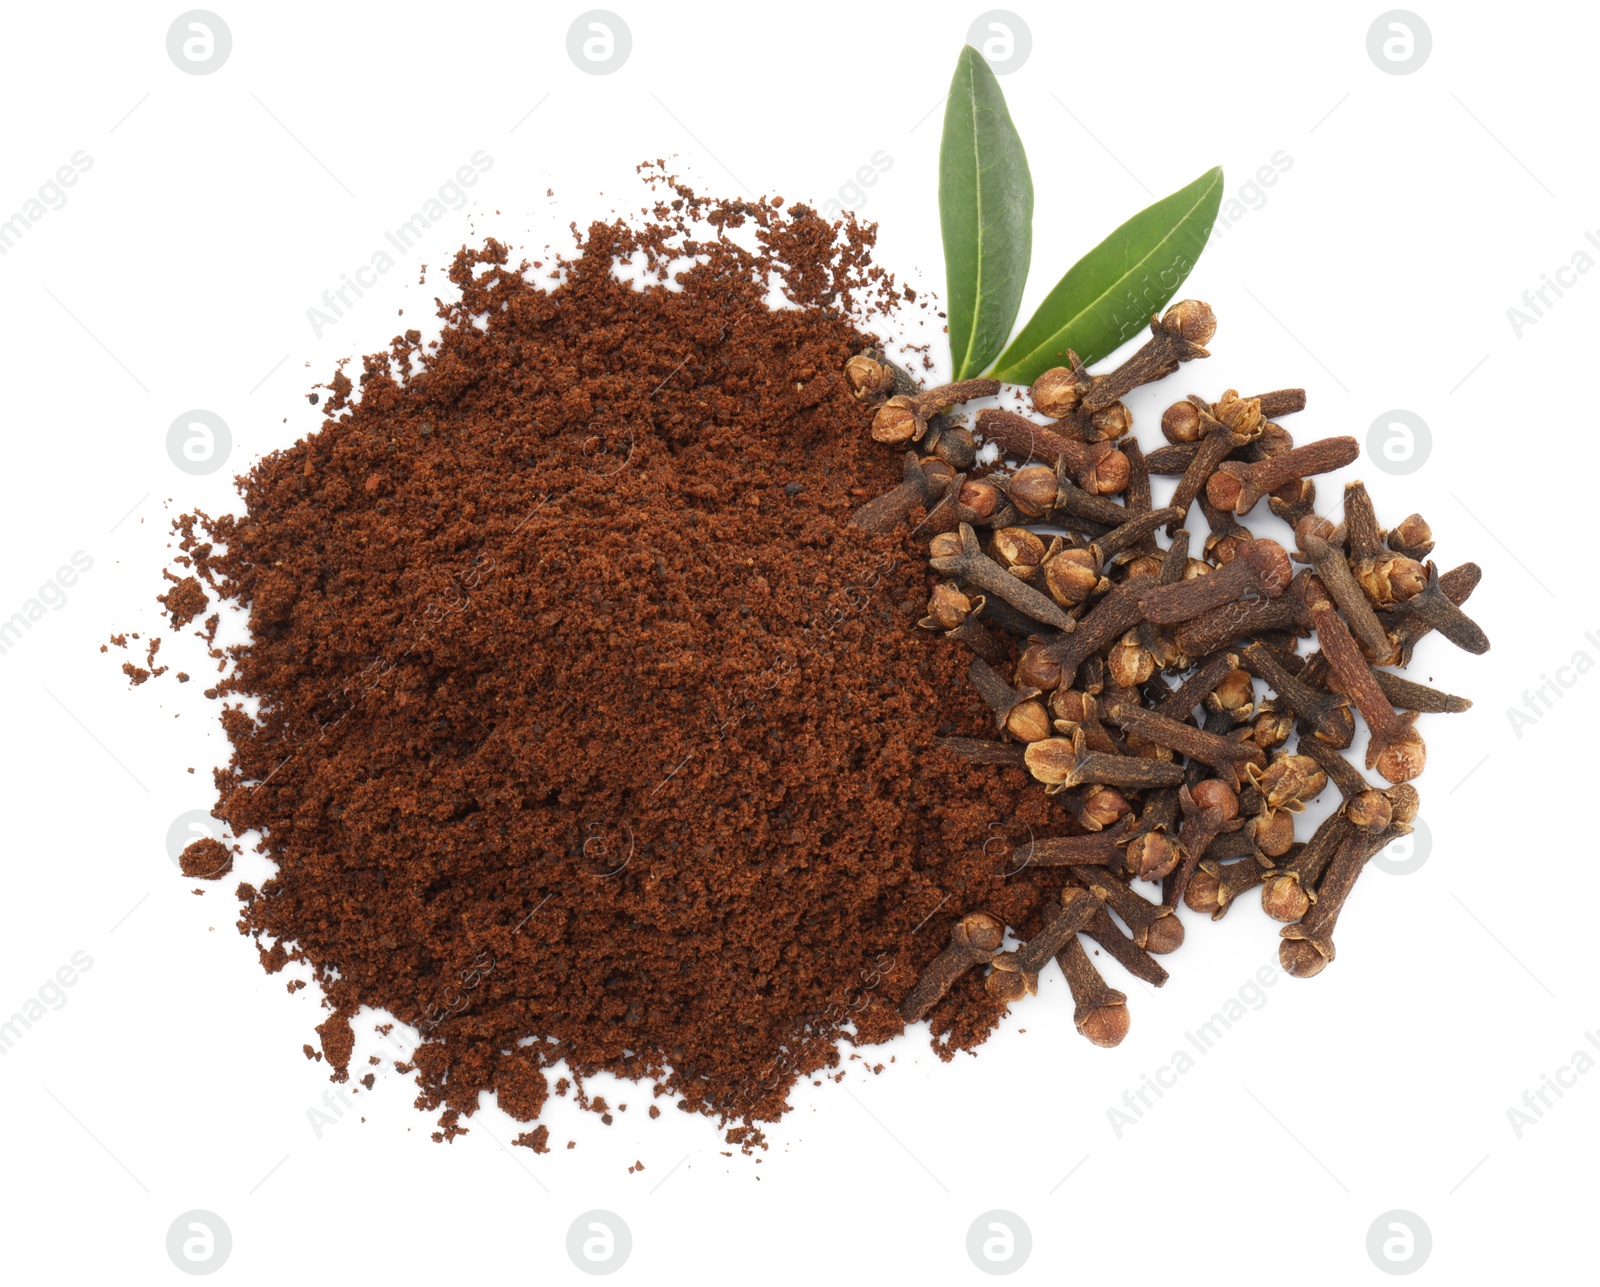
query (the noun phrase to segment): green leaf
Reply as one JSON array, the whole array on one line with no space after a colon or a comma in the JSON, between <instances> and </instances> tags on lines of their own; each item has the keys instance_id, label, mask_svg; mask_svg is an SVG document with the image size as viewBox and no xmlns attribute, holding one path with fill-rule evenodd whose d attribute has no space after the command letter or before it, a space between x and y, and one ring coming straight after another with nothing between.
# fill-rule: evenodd
<instances>
[{"instance_id":1,"label":"green leaf","mask_svg":"<svg viewBox=\"0 0 1600 1287\"><path fill-rule=\"evenodd\" d=\"M939 203L946 267L948 325L955 381L978 375L1004 347L1019 310L1030 259L1033 190L1025 154L994 73L977 49L966 45L960 54L947 102L940 156Z\"/></svg>"},{"instance_id":2,"label":"green leaf","mask_svg":"<svg viewBox=\"0 0 1600 1287\"><path fill-rule=\"evenodd\" d=\"M1105 357L1148 325L1152 314L1160 312L1179 290L1207 243L1223 194L1223 170L1219 166L1129 219L1080 260L1061 279L996 363L992 375L1007 382L1030 384L1046 370L1066 363L1066 350L1071 347L1087 366Z\"/></svg>"}]
</instances>

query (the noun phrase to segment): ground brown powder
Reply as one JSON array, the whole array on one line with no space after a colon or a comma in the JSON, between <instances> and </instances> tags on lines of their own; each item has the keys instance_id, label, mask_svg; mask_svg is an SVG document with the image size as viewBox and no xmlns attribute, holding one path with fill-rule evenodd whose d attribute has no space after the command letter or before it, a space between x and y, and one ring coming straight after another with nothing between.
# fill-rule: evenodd
<instances>
[{"instance_id":1,"label":"ground brown powder","mask_svg":"<svg viewBox=\"0 0 1600 1287\"><path fill-rule=\"evenodd\" d=\"M338 374L320 431L260 461L241 481L243 514L182 519L184 562L222 598L249 610L249 634L216 689L232 751L215 812L239 835L256 828L277 871L259 890L243 885L241 929L258 940L268 969L307 960L333 1013L318 1031L336 1079L348 1076L352 1021L363 1006L386 1010L423 1033L413 1069L447 1139L488 1090L518 1120L536 1119L558 1060L581 1079L605 1069L734 1125L730 1141L757 1142L751 1123L778 1118L796 1077L840 1064L839 1040L881 1041L903 1029L895 1008L960 914L982 906L1019 929L1035 925L1044 896L1028 872L1009 878L996 834L1044 821L1048 803L1019 770L972 769L937 747L936 735L992 735L992 718L964 680L965 657L915 628L927 602L927 571L904 533L874 538L846 525L853 508L900 481L838 373L869 340L857 320L889 298L893 284L872 265L870 229L830 226L804 206L707 202L671 186L640 219L590 225L574 258L516 266L498 242L457 255L436 344L411 330L365 361L358 385ZM980 1042L998 1013L971 977L932 1016L941 1054ZM166 602L187 621L207 606L200 585L180 579ZM619 280L619 262L646 269L645 288Z\"/></svg>"}]
</instances>

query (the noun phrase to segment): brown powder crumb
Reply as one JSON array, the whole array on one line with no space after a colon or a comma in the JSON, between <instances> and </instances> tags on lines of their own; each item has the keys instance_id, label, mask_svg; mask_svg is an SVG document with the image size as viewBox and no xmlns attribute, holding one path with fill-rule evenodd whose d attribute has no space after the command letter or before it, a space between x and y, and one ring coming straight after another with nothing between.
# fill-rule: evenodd
<instances>
[{"instance_id":1,"label":"brown powder crumb","mask_svg":"<svg viewBox=\"0 0 1600 1287\"><path fill-rule=\"evenodd\" d=\"M656 1119L660 1117L660 1111L658 1107L654 1105L651 1105L648 1110L648 1114L651 1119Z\"/></svg>"},{"instance_id":2,"label":"brown powder crumb","mask_svg":"<svg viewBox=\"0 0 1600 1287\"><path fill-rule=\"evenodd\" d=\"M354 1047L354 1033L349 1020L349 1012L338 1010L316 1028L320 1038L323 1052L335 1071L331 1079L339 1083L348 1079L348 1066Z\"/></svg>"},{"instance_id":3,"label":"brown powder crumb","mask_svg":"<svg viewBox=\"0 0 1600 1287\"><path fill-rule=\"evenodd\" d=\"M205 837L191 842L179 855L180 870L185 877L212 880L220 879L232 870L234 856L232 850L222 842L212 837Z\"/></svg>"},{"instance_id":4,"label":"brown powder crumb","mask_svg":"<svg viewBox=\"0 0 1600 1287\"><path fill-rule=\"evenodd\" d=\"M566 1145L567 1150L571 1150L576 1148L576 1140L569 1140Z\"/></svg>"},{"instance_id":5,"label":"brown powder crumb","mask_svg":"<svg viewBox=\"0 0 1600 1287\"><path fill-rule=\"evenodd\" d=\"M361 1077L360 1081L363 1086L370 1091L373 1087L376 1079L375 1074L369 1072Z\"/></svg>"},{"instance_id":6,"label":"brown powder crumb","mask_svg":"<svg viewBox=\"0 0 1600 1287\"><path fill-rule=\"evenodd\" d=\"M243 514L179 519L180 546L211 595L249 611L249 642L216 654L231 761L218 776L218 812L238 835L255 829L276 872L242 909L240 927L307 963L335 1014L318 1032L341 1080L351 1052L348 1017L364 1005L389 1011L422 1034L411 1066L447 1140L488 1090L520 1114L540 1111L544 1070L563 1062L580 1081L602 1072L644 1082L727 1127L730 1144L757 1148L799 1078L839 1067L841 1041L882 1042L904 1028L895 1008L963 910L982 906L1021 930L1037 923L1054 892L1048 875L1008 872L990 844L995 822L1042 826L1059 811L1016 770L974 769L939 749L938 736L992 734L992 717L965 680L965 659L917 630L928 595L920 548L903 533L873 537L847 522L860 500L898 485L902 466L867 436L873 409L851 397L839 371L871 339L851 317L894 285L870 260L872 233L848 219L834 228L804 206L707 201L673 186L643 226L594 222L550 290L524 276L497 241L455 256L437 344L407 330L389 349L331 377L321 430L259 460L241 480ZM941 1055L982 1041L1001 1010L959 988L931 1016ZM645 290L618 279L617 264L643 265Z\"/></svg>"},{"instance_id":7,"label":"brown powder crumb","mask_svg":"<svg viewBox=\"0 0 1600 1287\"><path fill-rule=\"evenodd\" d=\"M109 643L117 647L126 649L127 645L127 635L119 633L109 636ZM105 651L104 645L101 651Z\"/></svg>"},{"instance_id":8,"label":"brown powder crumb","mask_svg":"<svg viewBox=\"0 0 1600 1287\"><path fill-rule=\"evenodd\" d=\"M131 685L135 687L141 685L151 677L150 671L136 666L130 662L125 662L121 667L122 672L129 677Z\"/></svg>"},{"instance_id":9,"label":"brown powder crumb","mask_svg":"<svg viewBox=\"0 0 1600 1287\"><path fill-rule=\"evenodd\" d=\"M540 1125L528 1132L521 1133L514 1138L513 1144L531 1148L537 1154L545 1154L551 1151L548 1144L549 1130L547 1126Z\"/></svg>"},{"instance_id":10,"label":"brown powder crumb","mask_svg":"<svg viewBox=\"0 0 1600 1287\"><path fill-rule=\"evenodd\" d=\"M628 1173L632 1174L636 1172L642 1172L645 1168L644 1164L640 1161L636 1161L634 1164L628 1168Z\"/></svg>"},{"instance_id":11,"label":"brown powder crumb","mask_svg":"<svg viewBox=\"0 0 1600 1287\"><path fill-rule=\"evenodd\" d=\"M181 683L187 683L190 679L190 675L186 672L180 671L175 674L176 680ZM193 769L188 770L192 773Z\"/></svg>"},{"instance_id":12,"label":"brown powder crumb","mask_svg":"<svg viewBox=\"0 0 1600 1287\"><path fill-rule=\"evenodd\" d=\"M208 599L198 579L193 576L179 578L166 574L176 584L164 594L155 597L163 604L173 629L182 628L208 607Z\"/></svg>"},{"instance_id":13,"label":"brown powder crumb","mask_svg":"<svg viewBox=\"0 0 1600 1287\"><path fill-rule=\"evenodd\" d=\"M321 1053L317 1051L309 1044L303 1044L303 1051L307 1060L319 1060L322 1058Z\"/></svg>"}]
</instances>

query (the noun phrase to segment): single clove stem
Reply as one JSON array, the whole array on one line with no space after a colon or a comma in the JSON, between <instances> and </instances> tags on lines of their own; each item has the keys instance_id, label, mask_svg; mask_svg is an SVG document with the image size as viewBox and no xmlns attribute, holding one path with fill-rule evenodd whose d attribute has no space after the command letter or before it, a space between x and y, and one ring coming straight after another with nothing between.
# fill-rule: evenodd
<instances>
[{"instance_id":1,"label":"single clove stem","mask_svg":"<svg viewBox=\"0 0 1600 1287\"><path fill-rule=\"evenodd\" d=\"M963 523L959 529L961 552L955 555L930 558L930 567L1005 600L1031 617L1064 631L1074 631L1077 623L1053 601L1021 580L983 553L971 525Z\"/></svg>"},{"instance_id":2,"label":"single clove stem","mask_svg":"<svg viewBox=\"0 0 1600 1287\"><path fill-rule=\"evenodd\" d=\"M1228 455L1246 444L1250 440L1233 432L1220 422L1212 421L1211 426L1184 470L1170 503L1187 515L1188 509L1198 495L1207 488L1210 479Z\"/></svg>"},{"instance_id":3,"label":"single clove stem","mask_svg":"<svg viewBox=\"0 0 1600 1287\"><path fill-rule=\"evenodd\" d=\"M1061 635L1039 648L1037 657L1060 666L1062 687L1071 687L1079 667L1134 627L1144 618L1140 599L1148 592L1147 582L1129 581L1116 586L1085 616L1075 623L1074 633Z\"/></svg>"},{"instance_id":4,"label":"single clove stem","mask_svg":"<svg viewBox=\"0 0 1600 1287\"><path fill-rule=\"evenodd\" d=\"M1469 699L1444 692L1385 670L1374 669L1374 676L1386 699L1396 708L1424 713L1461 713L1471 708L1472 703Z\"/></svg>"},{"instance_id":5,"label":"single clove stem","mask_svg":"<svg viewBox=\"0 0 1600 1287\"><path fill-rule=\"evenodd\" d=\"M1183 819L1179 837L1182 859L1163 883L1163 905L1174 909L1183 897L1205 851L1221 832L1240 828L1237 795L1222 782L1211 780L1196 785L1192 790L1187 786L1179 793ZM1197 799L1195 791L1202 792Z\"/></svg>"},{"instance_id":6,"label":"single clove stem","mask_svg":"<svg viewBox=\"0 0 1600 1287\"><path fill-rule=\"evenodd\" d=\"M1263 496L1292 480L1330 472L1351 464L1360 455L1360 443L1353 437L1343 436L1324 439L1274 455L1254 463L1223 461L1207 481L1206 489L1209 500L1220 509L1241 515L1250 512Z\"/></svg>"},{"instance_id":7,"label":"single clove stem","mask_svg":"<svg viewBox=\"0 0 1600 1287\"><path fill-rule=\"evenodd\" d=\"M1095 380L1081 401L1084 408L1092 412L1109 406L1136 388L1160 379L1176 371L1182 362L1208 357L1209 353L1203 346L1215 334L1216 322L1210 306L1200 301L1186 300L1173 305L1163 317L1151 316L1151 338L1126 361L1108 375Z\"/></svg>"},{"instance_id":8,"label":"single clove stem","mask_svg":"<svg viewBox=\"0 0 1600 1287\"><path fill-rule=\"evenodd\" d=\"M1296 922L1304 915L1312 903L1314 890L1327 864L1355 829L1343 812L1330 815L1321 823L1303 849L1293 860L1269 874L1262 884L1262 908L1268 916L1281 922Z\"/></svg>"},{"instance_id":9,"label":"single clove stem","mask_svg":"<svg viewBox=\"0 0 1600 1287\"><path fill-rule=\"evenodd\" d=\"M998 394L1002 386L998 380L977 378L940 386L915 394L897 393L878 407L869 431L875 441L898 445L908 442L919 442L928 431L930 419L955 404Z\"/></svg>"},{"instance_id":10,"label":"single clove stem","mask_svg":"<svg viewBox=\"0 0 1600 1287\"><path fill-rule=\"evenodd\" d=\"M1025 730L1016 727L1018 714L1031 706L1039 706L1039 716L1048 732L1048 724L1042 704L1035 702L1040 690L1029 687L1012 688L986 661L975 657L968 668L968 678L994 714L997 728L1024 741L1039 740L1035 737L1023 736Z\"/></svg>"},{"instance_id":11,"label":"single clove stem","mask_svg":"<svg viewBox=\"0 0 1600 1287\"><path fill-rule=\"evenodd\" d=\"M1116 1047L1128 1033L1130 1020L1125 994L1109 987L1086 953L1078 937L1075 933L1055 956L1066 977L1074 1002L1074 1023L1079 1033L1096 1045L1105 1048Z\"/></svg>"},{"instance_id":12,"label":"single clove stem","mask_svg":"<svg viewBox=\"0 0 1600 1287\"><path fill-rule=\"evenodd\" d=\"M1382 536L1371 499L1363 482L1358 480L1344 486L1343 511L1348 555L1352 564L1377 559L1383 551Z\"/></svg>"},{"instance_id":13,"label":"single clove stem","mask_svg":"<svg viewBox=\"0 0 1600 1287\"><path fill-rule=\"evenodd\" d=\"M1025 767L1024 748L1016 744L961 737L946 737L937 739L940 745L969 763L999 765L1007 767Z\"/></svg>"},{"instance_id":14,"label":"single clove stem","mask_svg":"<svg viewBox=\"0 0 1600 1287\"><path fill-rule=\"evenodd\" d=\"M991 962L999 951L1004 937L1004 923L987 913L975 912L962 917L952 926L949 944L925 969L899 1007L900 1016L908 1023L919 1021L941 1000L960 977L975 966Z\"/></svg>"},{"instance_id":15,"label":"single clove stem","mask_svg":"<svg viewBox=\"0 0 1600 1287\"><path fill-rule=\"evenodd\" d=\"M1161 624L1187 622L1226 603L1252 595L1268 598L1279 596L1291 582L1293 571L1287 552L1275 541L1263 539L1250 541L1229 564L1209 575L1197 577L1169 586L1148 589L1141 604L1146 619Z\"/></svg>"},{"instance_id":16,"label":"single clove stem","mask_svg":"<svg viewBox=\"0 0 1600 1287\"><path fill-rule=\"evenodd\" d=\"M1315 739L1306 739L1302 737L1297 744L1297 752L1314 760L1347 801L1352 798L1371 789L1371 785L1351 761L1332 747Z\"/></svg>"},{"instance_id":17,"label":"single clove stem","mask_svg":"<svg viewBox=\"0 0 1600 1287\"><path fill-rule=\"evenodd\" d=\"M1320 973L1336 955L1332 935L1342 908L1368 860L1395 840L1411 833L1412 827L1402 822L1397 822L1377 835L1358 832L1345 837L1319 885L1316 900L1298 923L1286 925L1280 933L1283 939L1279 950L1280 962L1285 972L1295 977L1308 978Z\"/></svg>"},{"instance_id":18,"label":"single clove stem","mask_svg":"<svg viewBox=\"0 0 1600 1287\"><path fill-rule=\"evenodd\" d=\"M1262 416L1270 421L1304 410L1307 403L1306 392L1303 388L1287 388L1256 395L1254 400L1259 402Z\"/></svg>"},{"instance_id":19,"label":"single clove stem","mask_svg":"<svg viewBox=\"0 0 1600 1287\"><path fill-rule=\"evenodd\" d=\"M1125 819L1112 828L1088 835L1067 837L1051 837L1032 840L1015 851L1013 856L1020 866L1108 866L1120 864L1122 856L1121 845L1127 842L1132 825L1131 819Z\"/></svg>"},{"instance_id":20,"label":"single clove stem","mask_svg":"<svg viewBox=\"0 0 1600 1287\"><path fill-rule=\"evenodd\" d=\"M996 442L1006 454L1025 462L1033 460L1049 466L1063 460L1079 486L1093 494L1111 494L1122 490L1128 477L1126 457L1108 442L1085 443L1059 435L1021 415L1000 408L985 408L977 414L977 430L986 440Z\"/></svg>"},{"instance_id":21,"label":"single clove stem","mask_svg":"<svg viewBox=\"0 0 1600 1287\"><path fill-rule=\"evenodd\" d=\"M1167 525L1180 514L1175 508L1167 507L1162 509L1136 515L1103 536L1097 538L1092 542L1091 549L1097 552L1099 562L1104 565L1125 550L1139 545L1157 529Z\"/></svg>"},{"instance_id":22,"label":"single clove stem","mask_svg":"<svg viewBox=\"0 0 1600 1287\"><path fill-rule=\"evenodd\" d=\"M1412 605L1415 600L1402 604L1392 612L1384 614L1381 621L1397 642L1399 665L1409 665L1415 645L1434 629L1431 624L1416 616ZM1440 589L1457 607L1467 601L1481 579L1481 569L1474 563L1466 563L1439 575Z\"/></svg>"},{"instance_id":23,"label":"single clove stem","mask_svg":"<svg viewBox=\"0 0 1600 1287\"><path fill-rule=\"evenodd\" d=\"M1331 684L1351 699L1369 726L1369 742L1366 760L1367 769L1375 768L1391 783L1405 782L1418 775L1425 765L1426 752L1424 742L1414 727L1415 711L1401 716L1387 701L1357 643L1318 580L1308 582L1308 601L1318 641L1330 671Z\"/></svg>"},{"instance_id":24,"label":"single clove stem","mask_svg":"<svg viewBox=\"0 0 1600 1287\"><path fill-rule=\"evenodd\" d=\"M1428 580L1423 590L1407 602L1413 616L1419 621L1437 631L1458 647L1476 656L1489 651L1490 642L1481 628L1461 611L1453 599L1441 588L1441 579L1433 562L1429 561L1426 565Z\"/></svg>"},{"instance_id":25,"label":"single clove stem","mask_svg":"<svg viewBox=\"0 0 1600 1287\"><path fill-rule=\"evenodd\" d=\"M891 491L860 506L851 517L850 524L875 534L888 533L905 520L911 511L918 506L930 507L934 501L948 491L958 491L965 478L962 474L952 479L924 470L915 452L906 452L902 483Z\"/></svg>"},{"instance_id":26,"label":"single clove stem","mask_svg":"<svg viewBox=\"0 0 1600 1287\"><path fill-rule=\"evenodd\" d=\"M1241 649L1239 655L1246 669L1267 684L1311 731L1316 739L1341 749L1349 746L1354 739L1354 720L1347 702L1323 689L1314 688L1289 672L1272 651L1257 641Z\"/></svg>"},{"instance_id":27,"label":"single clove stem","mask_svg":"<svg viewBox=\"0 0 1600 1287\"><path fill-rule=\"evenodd\" d=\"M1380 664L1386 664L1394 650L1394 646L1355 577L1343 551L1339 547L1308 531L1302 535L1302 546L1324 587L1348 622L1349 630L1373 659Z\"/></svg>"},{"instance_id":28,"label":"single clove stem","mask_svg":"<svg viewBox=\"0 0 1600 1287\"><path fill-rule=\"evenodd\" d=\"M1167 696L1154 707L1155 713L1168 719L1183 720L1213 692L1239 665L1239 658L1231 652L1217 652L1206 658Z\"/></svg>"},{"instance_id":29,"label":"single clove stem","mask_svg":"<svg viewBox=\"0 0 1600 1287\"><path fill-rule=\"evenodd\" d=\"M1167 971L1147 952L1136 944L1133 939L1119 928L1104 907L1098 909L1083 933L1095 942L1114 960L1135 977L1157 987L1162 986L1169 977Z\"/></svg>"},{"instance_id":30,"label":"single clove stem","mask_svg":"<svg viewBox=\"0 0 1600 1287\"><path fill-rule=\"evenodd\" d=\"M1214 920L1222 919L1239 896L1264 884L1267 879L1276 874L1277 868L1269 862L1265 864L1251 857L1225 865L1209 858L1202 859L1200 867L1185 892L1185 904L1193 910L1209 915Z\"/></svg>"},{"instance_id":31,"label":"single clove stem","mask_svg":"<svg viewBox=\"0 0 1600 1287\"><path fill-rule=\"evenodd\" d=\"M998 999L1011 1001L1024 993L1036 993L1037 977L1044 967L1092 918L1095 911L1103 906L1102 899L1092 891L1069 886L1062 890L1060 898L1063 909L1037 934L1013 951L999 953L991 959L992 971L986 980L986 989ZM1006 975L1019 976L1008 979Z\"/></svg>"},{"instance_id":32,"label":"single clove stem","mask_svg":"<svg viewBox=\"0 0 1600 1287\"><path fill-rule=\"evenodd\" d=\"M1231 736L1219 736L1128 702L1113 702L1107 709L1107 716L1125 731L1228 774L1238 780L1243 777L1245 765L1263 766L1267 760L1259 747Z\"/></svg>"},{"instance_id":33,"label":"single clove stem","mask_svg":"<svg viewBox=\"0 0 1600 1287\"><path fill-rule=\"evenodd\" d=\"M1280 630L1303 634L1310 628L1310 618L1304 597L1304 586L1310 574L1301 571L1280 597L1237 601L1225 604L1183 624L1177 632L1176 642L1181 652L1189 656L1203 656L1242 640Z\"/></svg>"},{"instance_id":34,"label":"single clove stem","mask_svg":"<svg viewBox=\"0 0 1600 1287\"><path fill-rule=\"evenodd\" d=\"M1175 785L1182 781L1184 770L1174 763L1133 756L1114 755L1091 751L1081 729L1070 738L1048 738L1028 744L1024 753L1024 763L1034 778L1045 784L1048 794L1055 794L1075 786L1092 784L1130 789L1156 788Z\"/></svg>"},{"instance_id":35,"label":"single clove stem","mask_svg":"<svg viewBox=\"0 0 1600 1287\"><path fill-rule=\"evenodd\" d=\"M1129 886L1101 871L1087 869L1074 872L1075 877L1100 898L1106 907L1127 925L1136 946L1152 954L1163 955L1176 951L1182 944L1184 936L1182 921L1174 915L1172 908L1147 900L1132 890Z\"/></svg>"}]
</instances>

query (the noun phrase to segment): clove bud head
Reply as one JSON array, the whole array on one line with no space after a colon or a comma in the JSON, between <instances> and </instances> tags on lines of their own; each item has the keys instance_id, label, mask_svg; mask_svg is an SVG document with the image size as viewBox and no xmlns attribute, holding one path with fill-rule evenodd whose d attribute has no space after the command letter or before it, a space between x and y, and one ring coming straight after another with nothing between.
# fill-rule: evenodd
<instances>
[{"instance_id":1,"label":"clove bud head","mask_svg":"<svg viewBox=\"0 0 1600 1287\"><path fill-rule=\"evenodd\" d=\"M1161 424L1163 434L1170 443L1181 445L1198 442L1205 434L1205 427L1200 410L1189 401L1181 401L1168 407L1163 414Z\"/></svg>"},{"instance_id":2,"label":"clove bud head","mask_svg":"<svg viewBox=\"0 0 1600 1287\"><path fill-rule=\"evenodd\" d=\"M1264 913L1274 920L1287 923L1299 921L1309 909L1311 901L1296 874L1271 875L1263 882L1261 898Z\"/></svg>"},{"instance_id":3,"label":"clove bud head","mask_svg":"<svg viewBox=\"0 0 1600 1287\"><path fill-rule=\"evenodd\" d=\"M1216 913L1221 908L1221 882L1220 877L1202 868L1193 874L1184 892L1184 904L1194 911L1208 915Z\"/></svg>"},{"instance_id":4,"label":"clove bud head","mask_svg":"<svg viewBox=\"0 0 1600 1287\"><path fill-rule=\"evenodd\" d=\"M1214 313L1208 303L1191 299L1181 301L1171 306L1161 320L1165 329L1176 331L1185 341L1202 346L1208 344L1215 335L1217 323Z\"/></svg>"},{"instance_id":5,"label":"clove bud head","mask_svg":"<svg viewBox=\"0 0 1600 1287\"><path fill-rule=\"evenodd\" d=\"M1345 806L1344 812L1349 822L1360 831L1374 835L1386 830L1393 818L1393 809L1390 801L1384 793L1378 790L1368 789L1355 794Z\"/></svg>"},{"instance_id":6,"label":"clove bud head","mask_svg":"<svg viewBox=\"0 0 1600 1287\"><path fill-rule=\"evenodd\" d=\"M893 372L889 367L866 354L860 354L848 360L844 369L846 380L854 397L860 401L888 392L894 385Z\"/></svg>"},{"instance_id":7,"label":"clove bud head","mask_svg":"<svg viewBox=\"0 0 1600 1287\"><path fill-rule=\"evenodd\" d=\"M1426 764L1426 747L1423 739L1413 726L1409 726L1378 751L1371 764L1384 779L1393 784L1405 783L1420 775Z\"/></svg>"},{"instance_id":8,"label":"clove bud head","mask_svg":"<svg viewBox=\"0 0 1600 1287\"><path fill-rule=\"evenodd\" d=\"M1171 914L1158 917L1146 928L1143 948L1153 955L1163 955L1176 951L1184 942L1184 930L1182 921L1176 916Z\"/></svg>"},{"instance_id":9,"label":"clove bud head","mask_svg":"<svg viewBox=\"0 0 1600 1287\"><path fill-rule=\"evenodd\" d=\"M1076 373L1071 368L1062 366L1049 369L1040 376L1031 387L1030 394L1034 408L1041 414L1054 419L1064 418L1076 410L1082 398L1083 388Z\"/></svg>"},{"instance_id":10,"label":"clove bud head","mask_svg":"<svg viewBox=\"0 0 1600 1287\"><path fill-rule=\"evenodd\" d=\"M1125 1002L1115 1001L1099 1004L1089 1009L1076 1019L1075 1025L1080 1034L1099 1047L1110 1048L1117 1046L1126 1036L1130 1027L1130 1014Z\"/></svg>"},{"instance_id":11,"label":"clove bud head","mask_svg":"<svg viewBox=\"0 0 1600 1287\"><path fill-rule=\"evenodd\" d=\"M1181 855L1179 849L1162 831L1151 831L1129 843L1125 850L1125 861L1131 872L1138 878L1151 881L1161 880L1176 868Z\"/></svg>"},{"instance_id":12,"label":"clove bud head","mask_svg":"<svg viewBox=\"0 0 1600 1287\"><path fill-rule=\"evenodd\" d=\"M950 945L980 951L998 951L1004 938L1004 925L999 919L987 913L975 912L964 916L952 927Z\"/></svg>"},{"instance_id":13,"label":"clove bud head","mask_svg":"<svg viewBox=\"0 0 1600 1287\"><path fill-rule=\"evenodd\" d=\"M913 399L904 395L898 395L887 400L876 412L870 428L870 436L875 441L892 445L901 445L920 437L925 424L916 413Z\"/></svg>"},{"instance_id":14,"label":"clove bud head","mask_svg":"<svg viewBox=\"0 0 1600 1287\"><path fill-rule=\"evenodd\" d=\"M1309 940L1301 938L1286 938L1280 944L1279 953L1281 965L1285 973L1298 978L1311 978L1322 972L1330 958L1323 955L1316 945Z\"/></svg>"},{"instance_id":15,"label":"clove bud head","mask_svg":"<svg viewBox=\"0 0 1600 1287\"><path fill-rule=\"evenodd\" d=\"M1055 506L1058 493L1059 481L1053 468L1040 464L1024 466L1013 475L1007 487L1007 491L1015 507L1026 516L1033 518L1041 517Z\"/></svg>"}]
</instances>

